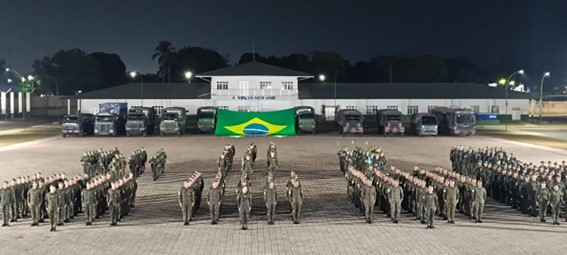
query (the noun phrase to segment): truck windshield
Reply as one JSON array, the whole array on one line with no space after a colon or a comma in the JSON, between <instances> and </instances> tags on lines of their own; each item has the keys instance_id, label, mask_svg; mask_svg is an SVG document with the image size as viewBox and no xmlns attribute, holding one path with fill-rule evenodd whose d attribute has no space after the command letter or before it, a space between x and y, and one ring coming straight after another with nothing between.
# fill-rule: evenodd
<instances>
[{"instance_id":1,"label":"truck windshield","mask_svg":"<svg viewBox=\"0 0 567 255\"><path fill-rule=\"evenodd\" d=\"M387 115L386 117L386 121L401 121L402 119L403 118L399 115Z\"/></svg>"},{"instance_id":2,"label":"truck windshield","mask_svg":"<svg viewBox=\"0 0 567 255\"><path fill-rule=\"evenodd\" d=\"M178 118L178 114L174 113L166 113L168 114L163 114L162 116L162 120L176 120Z\"/></svg>"},{"instance_id":3,"label":"truck windshield","mask_svg":"<svg viewBox=\"0 0 567 255\"><path fill-rule=\"evenodd\" d=\"M98 122L113 122L114 120L113 116L96 116L96 117L95 121Z\"/></svg>"},{"instance_id":4,"label":"truck windshield","mask_svg":"<svg viewBox=\"0 0 567 255\"><path fill-rule=\"evenodd\" d=\"M436 117L430 116L423 116L421 117L422 125L437 125L437 121Z\"/></svg>"},{"instance_id":5,"label":"truck windshield","mask_svg":"<svg viewBox=\"0 0 567 255\"><path fill-rule=\"evenodd\" d=\"M64 120L65 123L77 123L79 120L79 118L75 116L71 117L65 117Z\"/></svg>"},{"instance_id":6,"label":"truck windshield","mask_svg":"<svg viewBox=\"0 0 567 255\"><path fill-rule=\"evenodd\" d=\"M132 114L128 115L128 120L144 120L144 115L142 114Z\"/></svg>"},{"instance_id":7,"label":"truck windshield","mask_svg":"<svg viewBox=\"0 0 567 255\"><path fill-rule=\"evenodd\" d=\"M345 120L348 121L360 121L361 117L360 119L360 115L345 115Z\"/></svg>"},{"instance_id":8,"label":"truck windshield","mask_svg":"<svg viewBox=\"0 0 567 255\"><path fill-rule=\"evenodd\" d=\"M301 113L297 116L299 116L299 118L304 119L314 119L315 115L312 113Z\"/></svg>"},{"instance_id":9,"label":"truck windshield","mask_svg":"<svg viewBox=\"0 0 567 255\"><path fill-rule=\"evenodd\" d=\"M214 118L214 112L204 111L206 112L201 112L198 114L198 118L210 119Z\"/></svg>"},{"instance_id":10,"label":"truck windshield","mask_svg":"<svg viewBox=\"0 0 567 255\"><path fill-rule=\"evenodd\" d=\"M456 118L455 119L457 124L470 124L474 123L474 117L472 114L462 113L460 114L456 114Z\"/></svg>"}]
</instances>

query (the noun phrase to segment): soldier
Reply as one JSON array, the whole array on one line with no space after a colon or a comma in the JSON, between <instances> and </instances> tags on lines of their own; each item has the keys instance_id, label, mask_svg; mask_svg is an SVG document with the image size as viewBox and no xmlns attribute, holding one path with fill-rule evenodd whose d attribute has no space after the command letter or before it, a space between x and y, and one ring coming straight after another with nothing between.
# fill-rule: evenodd
<instances>
[{"instance_id":1,"label":"soldier","mask_svg":"<svg viewBox=\"0 0 567 255\"><path fill-rule=\"evenodd\" d=\"M547 210L547 208L549 204L549 200L550 194L545 182L542 182L536 196L537 198L538 203L539 207L539 212L540 222L546 222L545 218Z\"/></svg>"},{"instance_id":2,"label":"soldier","mask_svg":"<svg viewBox=\"0 0 567 255\"><path fill-rule=\"evenodd\" d=\"M227 168L227 162L226 155L226 151L223 151L220 156L218 160L217 161L218 171L226 172Z\"/></svg>"},{"instance_id":3,"label":"soldier","mask_svg":"<svg viewBox=\"0 0 567 255\"><path fill-rule=\"evenodd\" d=\"M252 163L253 165L255 164L255 160L257 156L257 149L256 145L252 142L249 147Z\"/></svg>"},{"instance_id":4,"label":"soldier","mask_svg":"<svg viewBox=\"0 0 567 255\"><path fill-rule=\"evenodd\" d=\"M253 172L253 168L252 163L250 156L251 155L245 155L242 159L242 167L241 169L242 173L246 173L249 176L251 176Z\"/></svg>"},{"instance_id":5,"label":"soldier","mask_svg":"<svg viewBox=\"0 0 567 255\"><path fill-rule=\"evenodd\" d=\"M182 210L184 222L184 225L189 225L189 221L191 221L192 214L193 210L193 207L195 203L195 194L190 182L186 181L183 186L180 190L178 194L179 196L179 203Z\"/></svg>"},{"instance_id":6,"label":"soldier","mask_svg":"<svg viewBox=\"0 0 567 255\"><path fill-rule=\"evenodd\" d=\"M563 202L563 196L562 191L559 186L560 185L554 185L552 191L550 195L550 203L552 211L553 226L554 225L561 225L558 221L559 216L561 207Z\"/></svg>"},{"instance_id":7,"label":"soldier","mask_svg":"<svg viewBox=\"0 0 567 255\"><path fill-rule=\"evenodd\" d=\"M402 189L399 185L399 181L395 180L397 181L394 181L392 187L387 190L388 199L390 206L390 213L393 223L398 223L398 219L400 218L401 205L404 194Z\"/></svg>"},{"instance_id":8,"label":"soldier","mask_svg":"<svg viewBox=\"0 0 567 255\"><path fill-rule=\"evenodd\" d=\"M156 155L153 155L149 162L151 166L152 172L153 181L156 181L158 177L158 171L159 163L157 157L156 159Z\"/></svg>"},{"instance_id":9,"label":"soldier","mask_svg":"<svg viewBox=\"0 0 567 255\"><path fill-rule=\"evenodd\" d=\"M66 200L66 196L65 192L64 183L63 182L59 182L58 187L58 189L56 193L58 198L58 202L57 204L59 208L58 209L58 217L59 215L58 222L57 226L63 226L64 224L66 213L66 204L67 206Z\"/></svg>"},{"instance_id":10,"label":"soldier","mask_svg":"<svg viewBox=\"0 0 567 255\"><path fill-rule=\"evenodd\" d=\"M107 199L108 207L110 211L111 222L110 226L115 226L117 225L117 221L120 216L119 213L120 199L119 190L117 190L117 184L118 183L115 182L111 183L111 187L107 192Z\"/></svg>"},{"instance_id":11,"label":"soldier","mask_svg":"<svg viewBox=\"0 0 567 255\"><path fill-rule=\"evenodd\" d=\"M251 209L252 199L250 194L248 191L248 186L247 188L246 186L242 188L242 192L238 195L237 199L237 203L239 210L240 220L242 225L241 229L246 231Z\"/></svg>"},{"instance_id":12,"label":"soldier","mask_svg":"<svg viewBox=\"0 0 567 255\"><path fill-rule=\"evenodd\" d=\"M272 151L268 154L267 165L270 172L275 173L275 172L278 167L278 162L276 153Z\"/></svg>"},{"instance_id":13,"label":"soldier","mask_svg":"<svg viewBox=\"0 0 567 255\"><path fill-rule=\"evenodd\" d=\"M209 190L207 201L209 206L212 220L211 224L215 225L216 224L218 223L220 214L220 209L221 199L222 199L220 187L219 182L213 182L210 189Z\"/></svg>"},{"instance_id":14,"label":"soldier","mask_svg":"<svg viewBox=\"0 0 567 255\"><path fill-rule=\"evenodd\" d=\"M95 210L95 203L94 199L95 195L92 189L91 190L91 185L92 184L88 183L86 185L86 189L83 189L81 193L82 202L82 206L84 207L85 216L86 220L86 225L89 226L91 225L93 220L94 220L94 215L96 214Z\"/></svg>"},{"instance_id":15,"label":"soldier","mask_svg":"<svg viewBox=\"0 0 567 255\"><path fill-rule=\"evenodd\" d=\"M449 186L444 188L444 197L445 203L447 207L447 213L448 223L452 224L456 223L454 222L455 216L456 206L459 200L459 194L458 190L455 186L455 182L452 180L449 181Z\"/></svg>"},{"instance_id":16,"label":"soldier","mask_svg":"<svg viewBox=\"0 0 567 255\"><path fill-rule=\"evenodd\" d=\"M10 217L10 213L12 206L15 202L15 199L13 190L10 186L8 181L5 181L3 185L2 189L0 189L0 201L2 209L3 221L2 227L6 227L9 226Z\"/></svg>"},{"instance_id":17,"label":"soldier","mask_svg":"<svg viewBox=\"0 0 567 255\"><path fill-rule=\"evenodd\" d=\"M47 209L49 215L50 225L50 230L51 232L56 231L56 227L58 224L59 215L60 207L58 204L59 202L59 196L56 191L57 190L55 186L51 185L50 188L50 192L45 196Z\"/></svg>"},{"instance_id":18,"label":"soldier","mask_svg":"<svg viewBox=\"0 0 567 255\"><path fill-rule=\"evenodd\" d=\"M274 215L276 211L277 199L277 193L276 189L275 184L271 179L266 186L264 190L264 200L266 205L267 211L268 224L273 225L274 223Z\"/></svg>"},{"instance_id":19,"label":"soldier","mask_svg":"<svg viewBox=\"0 0 567 255\"><path fill-rule=\"evenodd\" d=\"M433 193L434 189L432 186L429 186L426 193L423 198L426 213L427 223L427 228L434 228L433 223L435 213L438 206L438 198L437 194Z\"/></svg>"},{"instance_id":20,"label":"soldier","mask_svg":"<svg viewBox=\"0 0 567 255\"><path fill-rule=\"evenodd\" d=\"M366 222L371 225L374 209L374 205L375 207L377 193L375 188L370 180L366 179L364 183L365 185L363 186L362 195L364 203Z\"/></svg>"},{"instance_id":21,"label":"soldier","mask_svg":"<svg viewBox=\"0 0 567 255\"><path fill-rule=\"evenodd\" d=\"M29 188L27 202L28 200L30 211L31 209L32 222L31 226L38 226L40 215L41 195L41 191L38 187L38 183L34 181L32 185L32 189L30 189Z\"/></svg>"},{"instance_id":22,"label":"soldier","mask_svg":"<svg viewBox=\"0 0 567 255\"><path fill-rule=\"evenodd\" d=\"M476 220L477 223L483 223L482 219L484 207L484 205L486 198L487 194L485 189L482 185L482 181L478 180L477 184L477 188L475 189L474 196L474 209L475 209L474 213Z\"/></svg>"},{"instance_id":23,"label":"soldier","mask_svg":"<svg viewBox=\"0 0 567 255\"><path fill-rule=\"evenodd\" d=\"M288 191L291 203L292 211L292 219L294 224L299 224L300 222L300 216L301 208L303 200L303 191L298 180L296 176L292 181L291 187L290 187L289 191Z\"/></svg>"}]
</instances>

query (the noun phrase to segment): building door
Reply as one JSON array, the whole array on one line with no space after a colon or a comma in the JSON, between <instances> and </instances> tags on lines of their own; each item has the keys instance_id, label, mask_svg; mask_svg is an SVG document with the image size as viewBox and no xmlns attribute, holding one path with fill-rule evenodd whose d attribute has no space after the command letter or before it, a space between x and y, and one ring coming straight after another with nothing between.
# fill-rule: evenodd
<instances>
[{"instance_id":1,"label":"building door","mask_svg":"<svg viewBox=\"0 0 567 255\"><path fill-rule=\"evenodd\" d=\"M248 96L249 94L249 82L247 81L241 81L240 80L239 85L240 96Z\"/></svg>"}]
</instances>

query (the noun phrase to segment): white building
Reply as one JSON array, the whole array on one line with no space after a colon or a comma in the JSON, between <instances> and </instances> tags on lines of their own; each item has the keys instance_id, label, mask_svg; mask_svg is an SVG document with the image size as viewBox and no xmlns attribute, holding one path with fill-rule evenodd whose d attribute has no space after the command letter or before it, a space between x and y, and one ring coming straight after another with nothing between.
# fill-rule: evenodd
<instances>
[{"instance_id":1,"label":"white building","mask_svg":"<svg viewBox=\"0 0 567 255\"><path fill-rule=\"evenodd\" d=\"M211 106L238 111L266 111L284 109L301 105L314 107L319 115L324 106L327 118L333 118L334 107L358 109L364 114L371 114L382 108L396 109L405 114L424 112L438 106L458 107L472 109L476 112L505 114L506 101L508 101L508 114L517 121L524 115L528 115L531 94L513 91L509 91L506 99L505 89L490 87L484 84L468 83L349 83L319 82L312 75L256 62L253 62L208 72L195 76L205 82L192 82L166 84L158 83L130 83L114 87L81 94L77 96L79 111L97 113L100 103L115 102L128 103L128 107L139 106L154 106L158 111L165 107L178 106L187 108L190 114L195 114L198 107Z\"/></svg>"}]
</instances>

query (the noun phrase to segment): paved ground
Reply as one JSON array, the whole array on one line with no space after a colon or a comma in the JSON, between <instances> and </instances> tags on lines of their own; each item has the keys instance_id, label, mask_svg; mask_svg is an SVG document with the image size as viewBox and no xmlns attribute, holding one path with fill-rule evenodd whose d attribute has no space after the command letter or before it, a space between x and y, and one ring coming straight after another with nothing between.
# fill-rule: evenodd
<instances>
[{"instance_id":1,"label":"paved ground","mask_svg":"<svg viewBox=\"0 0 567 255\"><path fill-rule=\"evenodd\" d=\"M447 225L439 220L436 230L429 230L409 218L394 226L383 214L377 215L375 224L368 225L346 199L346 184L338 169L337 144L377 144L385 150L390 163L400 167L409 168L416 164L431 167L438 165L449 167L448 153L451 145L456 144L476 146L504 146L525 161L560 160L567 158L567 152L534 148L485 137L454 138L378 137L344 138L333 135L319 135L284 138L273 138L278 145L280 168L276 176L278 191L280 195L276 225L267 225L260 190L267 171L263 170L265 147L270 140L266 138L223 138L203 136L178 137L86 138L50 138L36 141L23 146L7 146L0 150L0 180L41 170L45 174L64 172L71 176L81 172L79 159L84 150L100 148L109 149L116 146L128 156L135 148L143 146L151 153L162 147L168 152L168 165L165 173L158 181L152 182L146 173L139 180L137 205L118 227L109 227L109 219L106 214L91 227L86 227L82 215L51 234L47 225L32 228L28 219L0 230L0 254L267 254L564 254L567 246L563 239L567 233L567 224L556 226L541 224L534 218L524 216L513 210L489 201L485 213L485 224L473 224L460 215L456 225ZM238 158L244 147L254 140L259 147L258 169L253 176L252 190L254 206L252 213L252 223L248 231L240 231L237 217L235 189L239 174L235 171L228 173L227 188L221 211L220 225L211 225L207 207L200 208L191 226L181 226L181 214L176 201L176 194L182 181L196 170L204 172L207 191L215 171L215 161L227 141L234 141ZM285 200L285 182L290 170L295 170L302 179L305 195L302 225L292 225L288 214L290 206Z\"/></svg>"}]
</instances>

